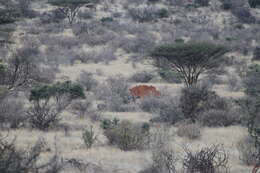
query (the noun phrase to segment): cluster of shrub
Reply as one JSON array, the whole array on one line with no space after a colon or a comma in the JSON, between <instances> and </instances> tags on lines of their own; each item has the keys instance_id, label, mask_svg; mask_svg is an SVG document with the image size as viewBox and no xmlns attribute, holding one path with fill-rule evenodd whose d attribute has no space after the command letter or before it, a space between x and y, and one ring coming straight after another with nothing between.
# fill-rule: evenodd
<instances>
[{"instance_id":1,"label":"cluster of shrub","mask_svg":"<svg viewBox=\"0 0 260 173\"><path fill-rule=\"evenodd\" d=\"M194 140L201 136L200 126L218 127L239 124L245 125L248 121L253 119L248 115L254 115L254 124L258 124L259 116L252 110L257 110L257 98L259 94L259 76L260 69L258 65L251 66L246 76L245 87L249 100L228 100L221 97L205 85L195 85L186 81L189 86L182 89L179 99L170 95L163 95L159 97L144 97L137 102L128 92L129 82L148 82L152 80L154 75L144 72L133 75L129 81L121 76L108 79L105 83L99 84L94 78L92 73L82 72L77 84L70 81L56 83L49 85L45 83L53 83L54 74L45 73L50 69L45 69L38 63L36 58L39 53L36 47L18 50L9 60L0 61L0 83L1 87L0 94L0 118L2 127L7 126L13 128L28 126L42 130L48 130L59 126L62 112L70 106L73 112L81 117L91 115L92 120L98 120L96 113L92 110L92 101L85 98L85 92L93 92L98 100L102 100L103 104L98 105L98 109L113 111L134 111L138 109L158 115L150 122L165 122L169 124L176 124L183 121L189 122L178 128L177 134ZM76 24L72 27L74 34L82 38L85 34L89 45L101 45L115 39L115 32L106 32L106 28L112 30L116 28L119 32L138 33L135 38L125 38L116 41L116 45L120 45L127 53L135 52L141 54L145 53L156 44L150 34L143 34L143 28L149 27L143 23L169 17L168 9L146 5L128 9L128 13L134 21L140 22L140 24L132 25L118 23L111 17L103 18L98 22ZM127 121L109 120L105 119L101 122L104 133L110 144L118 147L123 150L140 150L150 146L154 142L149 123L139 124L134 124ZM183 160L183 167L186 172L206 172L213 173L226 168L228 158L226 154L221 155L222 148L218 145L213 147L205 148L195 153L186 150L186 156ZM38 169L35 163L41 151L38 143L29 155L17 150L14 144L1 140L0 144L3 151L0 160L3 166L0 172L14 172L18 170L25 172ZM145 172L175 172L176 158L175 153L165 147L158 147L153 154L153 165ZM11 1L0 1L1 6L6 6L5 11L0 10L1 15L0 22L5 23L13 22L17 18L28 15L30 11L28 0L20 0L18 4ZM247 164L256 164L259 158L253 154L259 150L254 144L256 139L249 137L242 140L238 145L242 160ZM223 9L230 9L234 15L244 22L251 23L256 21L249 10L242 5L238 9L239 1L223 0ZM90 58L95 62L116 60L115 51L109 47L100 54L96 51L77 56L83 62L88 62ZM159 70L159 75L167 81L179 83L186 77L180 73L168 68ZM98 138L91 126L83 132L82 137L87 147L91 147ZM66 15L60 13L59 9L50 14L45 14L40 22L58 22L66 18ZM24 103L15 98L18 91L26 87L31 89L28 99L30 107L25 107ZM71 11L69 1L53 0L50 3L73 15L75 11ZM51 40L53 45L59 43L65 48L69 49L77 44L77 40L62 40L59 38ZM209 6L209 0L197 0L194 2L200 6ZM259 5L257 0L250 0L249 5L254 8ZM254 50L254 59L259 60L259 47ZM244 107L246 101L248 113L241 113L241 103ZM74 23L74 18L68 17L70 24ZM54 166L59 172L60 168L57 162ZM149 0L149 3L156 3L160 0ZM84 13L78 13L79 17L85 18ZM212 167L204 167L207 162ZM98 33L103 36L97 37ZM80 5L75 9L83 7ZM182 51L178 53L185 55ZM63 3L68 3L65 7ZM212 158L207 160L204 158Z\"/></svg>"}]
</instances>

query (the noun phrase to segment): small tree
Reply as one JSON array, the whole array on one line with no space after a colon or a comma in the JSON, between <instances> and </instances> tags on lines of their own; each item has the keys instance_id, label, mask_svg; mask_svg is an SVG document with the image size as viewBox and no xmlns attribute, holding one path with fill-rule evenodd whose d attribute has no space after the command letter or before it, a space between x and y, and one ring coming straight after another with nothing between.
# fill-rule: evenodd
<instances>
[{"instance_id":1,"label":"small tree","mask_svg":"<svg viewBox=\"0 0 260 173\"><path fill-rule=\"evenodd\" d=\"M30 122L33 127L43 130L45 130L57 124L60 119L60 113L70 104L73 99L81 98L85 98L84 91L83 93L83 88L79 85L78 84L74 84L69 81L65 81L67 82L52 84L54 85L45 85L38 87L34 88L31 92L30 99L29 99L33 104L33 106L29 109L28 113Z\"/></svg>"},{"instance_id":2,"label":"small tree","mask_svg":"<svg viewBox=\"0 0 260 173\"><path fill-rule=\"evenodd\" d=\"M85 6L86 7L92 7L99 1L97 0L49 0L48 3L55 6L58 6L61 13L65 15L68 19L71 26L74 22L81 7Z\"/></svg>"},{"instance_id":3,"label":"small tree","mask_svg":"<svg viewBox=\"0 0 260 173\"><path fill-rule=\"evenodd\" d=\"M82 137L86 146L88 149L91 148L97 139L97 135L95 133L93 129L93 126L90 126L90 128L85 130L82 135Z\"/></svg>"},{"instance_id":4,"label":"small tree","mask_svg":"<svg viewBox=\"0 0 260 173\"><path fill-rule=\"evenodd\" d=\"M197 83L199 77L202 73L210 70L215 69L221 65L223 61L223 56L228 50L223 46L205 42L192 42L188 43L181 43L167 44L161 45L157 47L151 52L151 56L155 61L155 65L160 68L167 68L171 70L175 70L180 73L185 82L186 86L191 86Z\"/></svg>"}]
</instances>

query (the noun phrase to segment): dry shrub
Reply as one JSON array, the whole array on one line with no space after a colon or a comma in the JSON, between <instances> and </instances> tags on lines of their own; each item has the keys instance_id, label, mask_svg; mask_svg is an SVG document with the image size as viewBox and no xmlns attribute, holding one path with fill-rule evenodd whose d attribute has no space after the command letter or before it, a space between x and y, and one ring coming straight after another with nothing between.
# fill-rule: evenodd
<instances>
[{"instance_id":1,"label":"dry shrub","mask_svg":"<svg viewBox=\"0 0 260 173\"><path fill-rule=\"evenodd\" d=\"M170 146L169 140L170 142L171 134L168 132L170 131L168 128L164 127L160 127L159 129L158 127L154 133L152 133L150 142L152 150L152 163L149 167L144 170L143 170L138 173L176 173L176 166L178 159L177 155Z\"/></svg>"},{"instance_id":2,"label":"dry shrub","mask_svg":"<svg viewBox=\"0 0 260 173\"><path fill-rule=\"evenodd\" d=\"M229 158L228 154L225 150L222 145L211 145L213 146L203 148L198 151L194 153L189 149L185 148L185 152L186 154L184 159L183 160L183 167L184 173L215 173L219 172L223 173L227 173L229 172L228 163Z\"/></svg>"},{"instance_id":3,"label":"dry shrub","mask_svg":"<svg viewBox=\"0 0 260 173\"><path fill-rule=\"evenodd\" d=\"M185 88L182 90L182 94L180 100L180 106L184 115L185 118L188 119L192 120L194 122L198 120L200 120L201 121L203 125L214 126L225 126L232 125L235 121L236 120L232 113L230 113L230 108L233 108L230 100L220 97L213 91L212 92L208 86L201 85L201 86L197 85L199 86L188 87L190 88Z\"/></svg>"},{"instance_id":4,"label":"dry shrub","mask_svg":"<svg viewBox=\"0 0 260 173\"><path fill-rule=\"evenodd\" d=\"M254 51L253 61L254 60L260 60L260 47L256 47Z\"/></svg>"},{"instance_id":5,"label":"dry shrub","mask_svg":"<svg viewBox=\"0 0 260 173\"><path fill-rule=\"evenodd\" d=\"M93 74L89 72L84 71L82 72L81 73L79 77L78 82L78 83L82 85L86 91L91 91L95 88L97 87L98 83L98 81L94 78Z\"/></svg>"},{"instance_id":6,"label":"dry shrub","mask_svg":"<svg viewBox=\"0 0 260 173\"><path fill-rule=\"evenodd\" d=\"M239 152L239 157L242 162L247 165L254 165L256 164L258 159L257 158L257 148L255 146L255 142L253 138L249 136L244 136L237 144L237 148Z\"/></svg>"},{"instance_id":7,"label":"dry shrub","mask_svg":"<svg viewBox=\"0 0 260 173\"><path fill-rule=\"evenodd\" d=\"M0 114L1 126L7 126L13 128L17 128L21 126L26 120L26 115L24 107L24 103L13 98L6 98L0 101Z\"/></svg>"},{"instance_id":8,"label":"dry shrub","mask_svg":"<svg viewBox=\"0 0 260 173\"><path fill-rule=\"evenodd\" d=\"M103 107L109 109L107 110L121 112L129 111L129 107L125 106L127 105L130 103L131 103L132 98L129 91L129 85L127 82L126 78L122 77L124 76L118 75L120 76L111 77L108 79L107 79L106 83L100 84L95 91L95 93L97 97L99 100L103 100L105 105Z\"/></svg>"},{"instance_id":9,"label":"dry shrub","mask_svg":"<svg viewBox=\"0 0 260 173\"><path fill-rule=\"evenodd\" d=\"M178 136L182 137L186 137L190 139L196 139L201 137L201 127L197 124L185 124L187 125L183 125L179 126L177 132L176 132Z\"/></svg>"},{"instance_id":10,"label":"dry shrub","mask_svg":"<svg viewBox=\"0 0 260 173\"><path fill-rule=\"evenodd\" d=\"M73 113L77 115L81 118L84 118L87 114L88 113L91 111L92 105L92 100L88 99L84 100L77 100L73 102L71 106L72 110Z\"/></svg>"},{"instance_id":11,"label":"dry shrub","mask_svg":"<svg viewBox=\"0 0 260 173\"><path fill-rule=\"evenodd\" d=\"M146 83L153 79L154 77L154 75L150 72L143 71L141 72L135 73L132 77L131 75L130 81L140 83Z\"/></svg>"},{"instance_id":12,"label":"dry shrub","mask_svg":"<svg viewBox=\"0 0 260 173\"><path fill-rule=\"evenodd\" d=\"M126 151L131 150L140 149L144 149L149 143L149 129L150 129L149 125L145 124L139 125L141 124L134 124L128 121L123 121L114 126L111 128L106 129L105 134L105 135L108 139L110 143L110 144L118 146L121 149Z\"/></svg>"},{"instance_id":13,"label":"dry shrub","mask_svg":"<svg viewBox=\"0 0 260 173\"><path fill-rule=\"evenodd\" d=\"M228 126L233 125L239 122L240 120L240 118L236 112L227 110L223 110L211 109L211 110L204 112L198 116L200 117L198 118L201 124L207 126L211 127L222 126Z\"/></svg>"},{"instance_id":14,"label":"dry shrub","mask_svg":"<svg viewBox=\"0 0 260 173\"><path fill-rule=\"evenodd\" d=\"M176 154L171 148L167 147L163 146L165 147L159 148L153 152L152 156L153 164L153 168L156 173L176 173L176 163L178 159Z\"/></svg>"},{"instance_id":15,"label":"dry shrub","mask_svg":"<svg viewBox=\"0 0 260 173\"><path fill-rule=\"evenodd\" d=\"M43 164L39 165L39 161L41 158L41 154L44 152L45 142L44 140L39 140L35 145L28 149L20 150L15 146L15 139L10 142L8 142L5 138L1 138L0 141L0 172L3 173L34 173L38 172L47 173L60 173L62 170L64 165L63 165L61 160L57 153L49 160Z\"/></svg>"},{"instance_id":16,"label":"dry shrub","mask_svg":"<svg viewBox=\"0 0 260 173\"><path fill-rule=\"evenodd\" d=\"M179 107L178 108L178 103L176 102L176 98L172 96L166 96L156 97L149 96L145 97L140 100L139 107L144 111L152 113L159 115L159 116L153 119L152 121L157 122L166 122L172 124L173 124L183 119L183 115Z\"/></svg>"}]
</instances>

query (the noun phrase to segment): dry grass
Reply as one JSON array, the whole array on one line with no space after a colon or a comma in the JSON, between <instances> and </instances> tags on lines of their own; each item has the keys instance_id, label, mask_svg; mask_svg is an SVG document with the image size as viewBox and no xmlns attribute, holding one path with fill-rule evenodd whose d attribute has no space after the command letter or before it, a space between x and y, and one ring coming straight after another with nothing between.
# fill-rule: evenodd
<instances>
[{"instance_id":1,"label":"dry grass","mask_svg":"<svg viewBox=\"0 0 260 173\"><path fill-rule=\"evenodd\" d=\"M108 145L102 130L98 122L92 122L87 119L80 119L68 112L64 112L62 123L70 127L69 135L66 135L63 129L43 132L37 130L25 129L6 131L2 133L9 133L9 136L17 136L16 143L18 147L25 148L33 144L40 138L44 138L47 143L47 147L53 152L55 144L63 158L75 158L80 159L98 164L102 164L108 170L113 169L123 173L136 173L148 166L151 162L151 151L134 151L126 152ZM169 140L173 149L178 153L182 153L183 146L187 146L194 150L201 148L201 147L219 143L224 145L230 155L230 161L231 173L249 173L251 168L244 165L239 161L238 152L236 148L236 144L243 136L247 134L247 130L239 126L230 126L232 127L210 128L203 128L201 132L202 134L201 138L193 141L186 138L182 138L175 135L172 140ZM95 63L86 64L62 65L60 67L60 71L57 75L57 80L63 80L64 78L76 81L82 71L94 73L94 77L100 82L104 81L108 78L120 74L127 78L138 72L145 71L153 71L155 70L150 63L136 63L136 67L129 61L130 55L119 49L116 52L117 60L109 62L109 64L101 63L93 64ZM102 115L103 118L117 118L123 120L128 120L135 123L142 122L149 122L153 115L141 112L125 112L121 113L109 112L104 112ZM90 124L94 126L94 131L98 134L98 142L90 149L86 149L82 137L82 131ZM174 95L179 95L182 84L172 84L153 81L153 83L145 83L148 85L152 85L156 87L163 93L168 92ZM220 96L232 98L239 98L244 96L244 92L230 92L227 86L223 85L218 85L213 88ZM207 15L211 13L212 22L215 24L224 28L223 21L231 17L225 12L216 12L202 11ZM38 4L34 4L33 8L42 13L54 9L43 3ZM18 31L14 33L14 38L17 47L21 47L21 35L24 31L18 27ZM106 17L110 14L103 11L99 5L97 13L98 18ZM252 56L242 56L241 54L233 53L229 55L249 60ZM66 30L58 35L73 37L71 30ZM93 48L86 45L82 45L78 50L85 51ZM161 37L160 33L154 32L159 41ZM125 11L120 4L117 11ZM170 130L175 134L176 128L172 127ZM139 85L141 83L132 83L131 86ZM40 49L44 52L45 48L43 45ZM157 127L153 127L153 130L157 131ZM46 157L48 157L49 152L46 151ZM76 170L67 170L68 173Z\"/></svg>"}]
</instances>

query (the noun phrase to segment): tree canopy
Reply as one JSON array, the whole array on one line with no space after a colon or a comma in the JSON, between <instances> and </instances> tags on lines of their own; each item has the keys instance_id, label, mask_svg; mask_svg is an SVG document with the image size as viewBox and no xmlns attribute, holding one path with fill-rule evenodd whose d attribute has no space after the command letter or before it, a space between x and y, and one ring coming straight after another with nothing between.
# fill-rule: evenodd
<instances>
[{"instance_id":1,"label":"tree canopy","mask_svg":"<svg viewBox=\"0 0 260 173\"><path fill-rule=\"evenodd\" d=\"M197 83L199 75L204 72L215 68L220 66L223 61L223 55L229 51L223 45L217 45L212 43L206 42L190 42L188 43L183 43L165 44L158 46L151 52L151 56L154 60L156 66L160 68L165 67L170 69L175 70L180 73L186 85L190 86Z\"/></svg>"},{"instance_id":2,"label":"tree canopy","mask_svg":"<svg viewBox=\"0 0 260 173\"><path fill-rule=\"evenodd\" d=\"M61 13L65 15L68 19L70 24L72 25L76 18L78 12L81 7L85 5L86 7L90 7L97 3L99 1L97 0L48 0L48 3L54 6L58 6Z\"/></svg>"},{"instance_id":3,"label":"tree canopy","mask_svg":"<svg viewBox=\"0 0 260 173\"><path fill-rule=\"evenodd\" d=\"M74 5L75 6L82 5L95 2L97 0L49 0L48 3L52 5L58 6L62 6L65 7Z\"/></svg>"},{"instance_id":4,"label":"tree canopy","mask_svg":"<svg viewBox=\"0 0 260 173\"><path fill-rule=\"evenodd\" d=\"M63 95L67 95L70 99L83 98L85 98L84 90L83 89L80 85L72 83L71 81L67 81L65 82L59 82L52 85L43 85L35 88L31 90L30 99L30 101L49 100L51 97L58 97Z\"/></svg>"}]
</instances>

